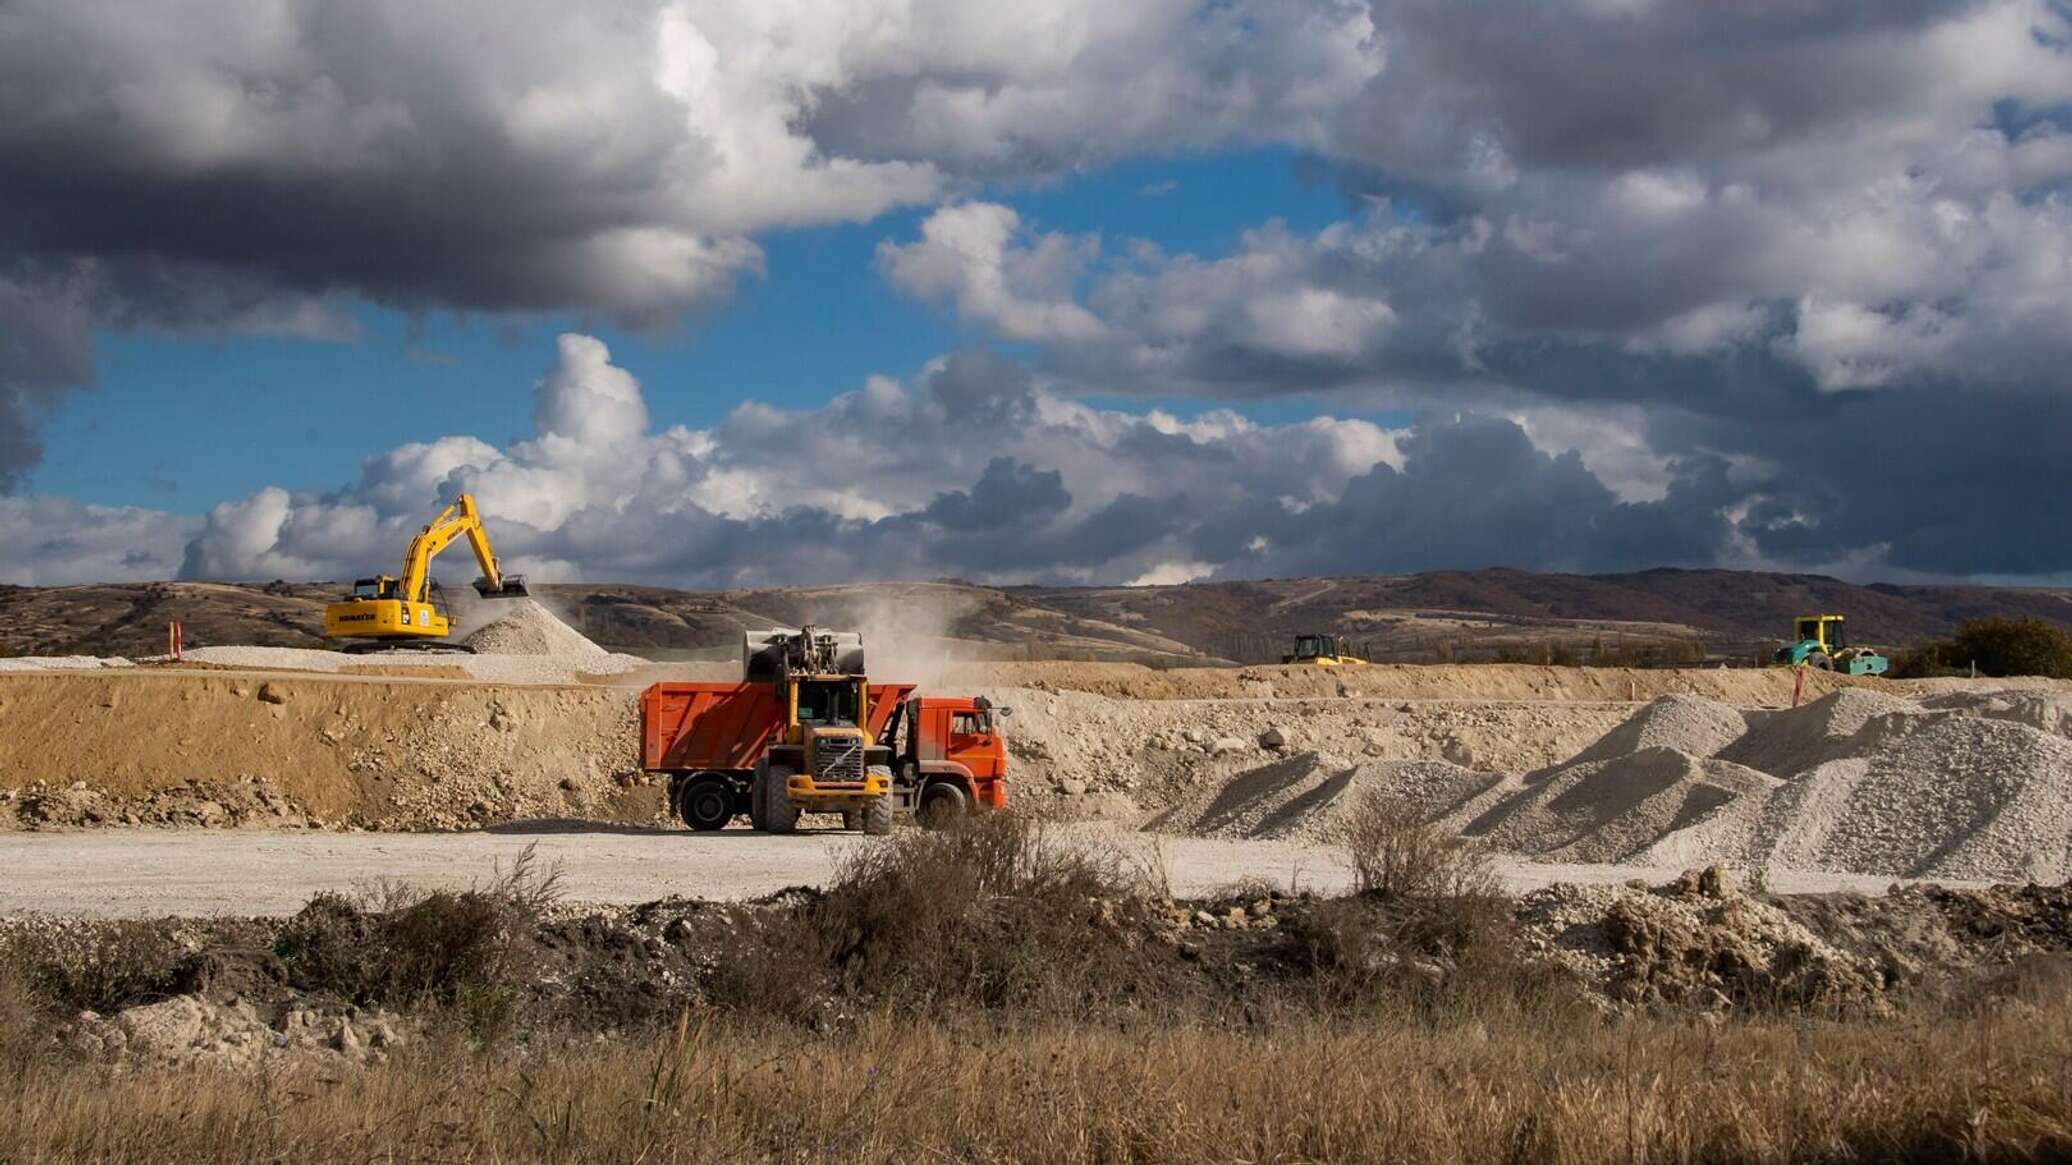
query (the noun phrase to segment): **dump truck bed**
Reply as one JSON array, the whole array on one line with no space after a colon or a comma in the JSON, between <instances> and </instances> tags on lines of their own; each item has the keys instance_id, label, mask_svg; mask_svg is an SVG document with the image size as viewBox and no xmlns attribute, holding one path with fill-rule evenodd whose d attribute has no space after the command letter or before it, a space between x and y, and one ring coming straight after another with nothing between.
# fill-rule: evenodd
<instances>
[{"instance_id":1,"label":"dump truck bed","mask_svg":"<svg viewBox=\"0 0 2072 1165\"><path fill-rule=\"evenodd\" d=\"M640 698L642 729L642 767L651 771L739 771L752 769L784 727L785 714L770 683L657 683L644 690ZM873 684L868 687L867 731L875 738L880 738L893 711L915 688L910 684Z\"/></svg>"}]
</instances>

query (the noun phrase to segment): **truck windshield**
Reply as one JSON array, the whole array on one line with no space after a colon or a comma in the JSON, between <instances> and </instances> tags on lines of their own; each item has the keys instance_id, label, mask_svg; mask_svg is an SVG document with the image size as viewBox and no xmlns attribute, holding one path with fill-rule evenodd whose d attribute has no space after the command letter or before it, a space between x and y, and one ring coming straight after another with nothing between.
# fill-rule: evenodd
<instances>
[{"instance_id":1,"label":"truck windshield","mask_svg":"<svg viewBox=\"0 0 2072 1165\"><path fill-rule=\"evenodd\" d=\"M855 725L858 717L856 685L844 683L807 683L797 685L798 715L800 722Z\"/></svg>"}]
</instances>

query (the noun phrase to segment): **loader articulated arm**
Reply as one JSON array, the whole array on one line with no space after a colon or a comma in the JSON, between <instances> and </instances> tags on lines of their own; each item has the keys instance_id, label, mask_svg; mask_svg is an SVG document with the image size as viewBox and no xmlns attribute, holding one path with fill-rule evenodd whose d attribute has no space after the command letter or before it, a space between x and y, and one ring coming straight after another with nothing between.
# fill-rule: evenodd
<instances>
[{"instance_id":1,"label":"loader articulated arm","mask_svg":"<svg viewBox=\"0 0 2072 1165\"><path fill-rule=\"evenodd\" d=\"M412 540L405 557L400 589L403 596L412 602L425 602L431 561L459 537L467 537L483 576L473 585L485 597L522 597L528 593L523 579L518 576L504 577L471 494L462 494Z\"/></svg>"}]
</instances>

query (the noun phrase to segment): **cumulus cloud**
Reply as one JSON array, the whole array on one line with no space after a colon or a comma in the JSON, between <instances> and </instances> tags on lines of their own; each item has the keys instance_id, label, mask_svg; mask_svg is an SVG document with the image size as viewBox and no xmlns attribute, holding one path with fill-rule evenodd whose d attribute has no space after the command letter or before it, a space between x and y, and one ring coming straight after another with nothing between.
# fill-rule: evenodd
<instances>
[{"instance_id":1,"label":"cumulus cloud","mask_svg":"<svg viewBox=\"0 0 2072 1165\"><path fill-rule=\"evenodd\" d=\"M560 336L551 368L535 383L535 433L502 448L465 434L405 445L367 459L357 480L327 492L274 486L212 508L170 558L188 578L349 578L386 565L439 504L464 491L476 494L506 560L543 578L580 577L703 586L951 575L995 580L1123 580L1213 569L1184 553L1205 521L1259 496L1305 505L1329 502L1375 466L1401 462L1396 434L1368 422L1320 417L1284 425L1260 425L1223 410L1186 421L1166 413L1100 410L1052 394L1019 365L987 352L960 353L930 364L911 387L880 376L816 409L790 411L746 403L710 429L652 426L640 386L595 337ZM91 557L65 559L63 569L93 578ZM132 519L120 515L84 515L87 525Z\"/></svg>"},{"instance_id":2,"label":"cumulus cloud","mask_svg":"<svg viewBox=\"0 0 2072 1165\"><path fill-rule=\"evenodd\" d=\"M1807 6L1513 1L1465 7L1436 0L1374 0L1368 14L1387 63L1326 121L1316 150L1345 164L1344 186L1362 201L1344 220L1307 235L1268 221L1223 255L1170 254L1128 239L1096 244L1023 230L1014 245L1028 255L1070 243L1080 265L1073 302L1094 316L1070 341L1037 337L1040 367L1065 385L1247 400L1290 395L1412 409L1463 409L1530 419L1535 433L1602 463L1622 502L1656 502L1675 489L1671 466L1725 465L1742 492L1763 497L1747 539L1770 563L1857 561L1869 569L1963 573L1963 554L1910 527L1954 495L1984 500L2033 488L2026 451L1954 446L1949 435L2055 416L2072 350L2072 16L2052 0L1922 0ZM2033 528L1996 523L1968 532L1975 559L2047 573L2072 568L2072 551L2032 551ZM1897 474L1883 461L1931 447L1940 458ZM2026 446L2055 447L2057 430L2032 431ZM963 312L1007 335L996 313ZM1617 440L1586 435L1614 417Z\"/></svg>"},{"instance_id":3,"label":"cumulus cloud","mask_svg":"<svg viewBox=\"0 0 2072 1165\"><path fill-rule=\"evenodd\" d=\"M351 339L353 298L414 311L583 312L646 328L665 326L762 269L761 231L872 218L891 208L932 202L980 174L1046 174L1143 150L1252 140L1306 142L1381 66L1367 13L1347 0L1281 4L1059 0L1037 5L975 6L950 0L872 0L848 4L623 0L603 7L527 1L489 6L457 0L219 0L148 12L113 0L19 0L0 12L0 331L33 336L76 300L98 326ZM52 382L12 343L0 352L0 491L37 460L36 419L58 393L90 383L91 366L73 366ZM1016 325L1049 334L1084 327L1089 318L1067 302ZM1061 256L1021 256L1017 280Z\"/></svg>"}]
</instances>

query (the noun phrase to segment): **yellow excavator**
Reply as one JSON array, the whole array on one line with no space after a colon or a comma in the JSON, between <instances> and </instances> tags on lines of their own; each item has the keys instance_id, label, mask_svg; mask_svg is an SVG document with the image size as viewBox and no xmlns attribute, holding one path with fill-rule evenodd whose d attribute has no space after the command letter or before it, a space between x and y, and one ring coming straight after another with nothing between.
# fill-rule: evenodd
<instances>
[{"instance_id":1,"label":"yellow excavator","mask_svg":"<svg viewBox=\"0 0 2072 1165\"><path fill-rule=\"evenodd\" d=\"M484 598L521 598L530 595L522 576L504 576L471 495L462 494L414 537L406 552L400 577L384 575L356 580L348 597L325 607L325 636L342 641L347 652L361 652L396 647L440 646L450 630L449 617L432 602L434 586L429 573L432 560L456 539L466 536L483 575L473 585Z\"/></svg>"}]
</instances>

